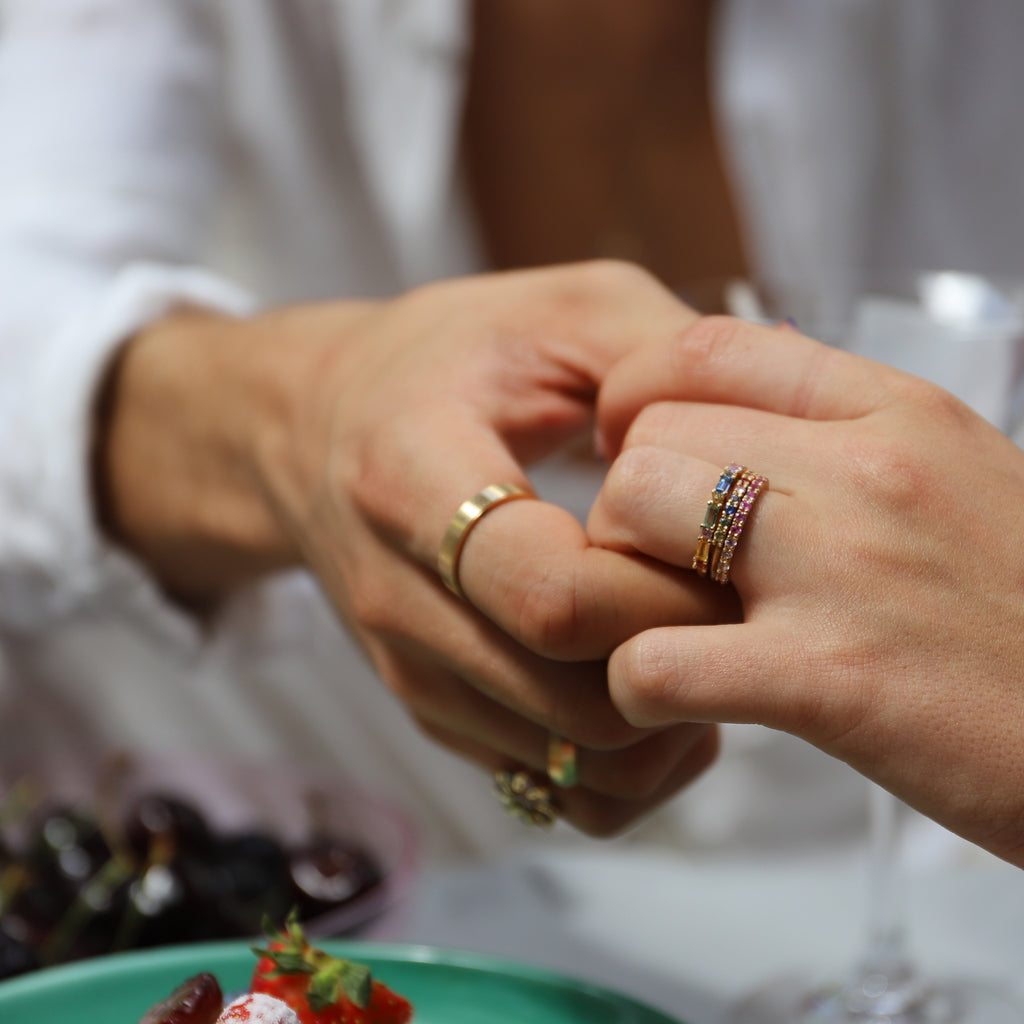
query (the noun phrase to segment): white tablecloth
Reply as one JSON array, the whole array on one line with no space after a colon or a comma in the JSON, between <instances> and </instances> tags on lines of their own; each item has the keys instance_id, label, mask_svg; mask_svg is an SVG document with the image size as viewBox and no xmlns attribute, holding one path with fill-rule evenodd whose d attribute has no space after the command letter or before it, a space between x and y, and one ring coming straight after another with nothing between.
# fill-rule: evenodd
<instances>
[{"instance_id":1,"label":"white tablecloth","mask_svg":"<svg viewBox=\"0 0 1024 1024\"><path fill-rule=\"evenodd\" d=\"M825 981L851 968L864 945L866 868L860 859L826 863L717 864L613 845L565 849L556 844L495 863L433 870L424 877L403 921L395 922L393 938L490 953L555 969L623 991L692 1024L724 1024L739 1002L756 987L779 975L803 969ZM916 868L907 877L910 946L918 962L934 976L971 976L994 981L1024 1000L1024 872L992 858L968 866Z\"/></svg>"}]
</instances>

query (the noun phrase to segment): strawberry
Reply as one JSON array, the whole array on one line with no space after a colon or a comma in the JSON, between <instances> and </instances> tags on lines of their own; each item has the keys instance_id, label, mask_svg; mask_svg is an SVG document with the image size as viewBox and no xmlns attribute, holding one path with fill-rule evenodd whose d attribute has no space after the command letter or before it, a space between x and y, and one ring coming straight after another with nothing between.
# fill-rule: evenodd
<instances>
[{"instance_id":1,"label":"strawberry","mask_svg":"<svg viewBox=\"0 0 1024 1024\"><path fill-rule=\"evenodd\" d=\"M296 915L291 914L282 932L268 932L268 948L253 948L259 958L252 978L251 991L267 993L294 1008L301 1024L407 1024L413 1015L409 1002L372 977L368 967L332 956L308 943Z\"/></svg>"}]
</instances>

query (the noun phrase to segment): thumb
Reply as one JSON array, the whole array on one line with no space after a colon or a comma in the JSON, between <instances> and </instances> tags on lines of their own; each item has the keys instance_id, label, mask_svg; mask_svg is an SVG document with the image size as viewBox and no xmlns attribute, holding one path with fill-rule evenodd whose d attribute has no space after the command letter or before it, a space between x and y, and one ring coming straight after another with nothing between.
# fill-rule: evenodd
<instances>
[{"instance_id":1,"label":"thumb","mask_svg":"<svg viewBox=\"0 0 1024 1024\"><path fill-rule=\"evenodd\" d=\"M656 727L684 721L760 724L798 735L811 741L820 740L824 722L833 733L846 714L840 701L824 680L801 678L809 673L796 667L807 662L806 653L796 652L780 638L779 629L754 622L705 626L675 626L650 629L627 640L614 650L608 664L610 696L622 715L635 727Z\"/></svg>"}]
</instances>

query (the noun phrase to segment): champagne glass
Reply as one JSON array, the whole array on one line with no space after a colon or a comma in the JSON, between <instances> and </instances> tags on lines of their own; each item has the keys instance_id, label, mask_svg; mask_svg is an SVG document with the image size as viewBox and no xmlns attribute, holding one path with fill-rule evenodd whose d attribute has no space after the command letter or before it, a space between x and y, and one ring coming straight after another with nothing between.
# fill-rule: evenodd
<instances>
[{"instance_id":1,"label":"champagne glass","mask_svg":"<svg viewBox=\"0 0 1024 1024\"><path fill-rule=\"evenodd\" d=\"M742 281L727 290L727 306L738 315L769 323L791 318L803 332L929 379L957 395L1002 430L1010 431L1022 412L1015 382L1024 363L1024 283L1002 283L973 274L945 271L877 275L877 282L846 302L829 301L827 310L800 289L776 285L770 292L771 299ZM866 895L867 937L864 952L847 976L825 984L793 976L771 982L745 1000L734 1015L738 1024L1024 1024L1024 1010L995 984L971 979L934 977L916 963L908 947L899 850L905 805L880 787L869 782L869 869Z\"/></svg>"}]
</instances>

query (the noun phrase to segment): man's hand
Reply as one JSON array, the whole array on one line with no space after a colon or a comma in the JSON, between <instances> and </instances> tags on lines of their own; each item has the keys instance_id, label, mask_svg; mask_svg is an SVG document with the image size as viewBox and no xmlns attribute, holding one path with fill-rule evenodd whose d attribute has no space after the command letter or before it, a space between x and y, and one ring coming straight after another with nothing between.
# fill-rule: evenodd
<instances>
[{"instance_id":1,"label":"man's hand","mask_svg":"<svg viewBox=\"0 0 1024 1024\"><path fill-rule=\"evenodd\" d=\"M649 626L714 622L736 617L733 595L643 557L595 548L570 513L544 501L516 501L490 511L470 533L459 563L465 602L444 589L434 568L443 533L460 503L490 483L528 484L525 466L591 429L596 389L618 359L648 342L670 339L695 316L643 272L622 264L598 263L440 283L382 303L335 303L275 311L247 322L179 315L143 334L127 349L117 375L102 467L111 530L151 563L175 593L200 600L269 568L301 561L314 572L340 614L358 636L380 675L430 734L489 769L518 764L544 769L549 732L579 744L580 784L559 795L568 819L591 833L615 832L691 780L713 759L718 737L707 725L638 729L627 725L608 699L604 660L617 645Z\"/></svg>"}]
</instances>

